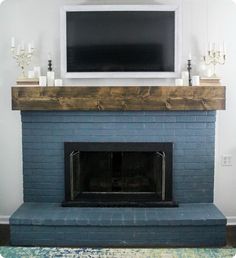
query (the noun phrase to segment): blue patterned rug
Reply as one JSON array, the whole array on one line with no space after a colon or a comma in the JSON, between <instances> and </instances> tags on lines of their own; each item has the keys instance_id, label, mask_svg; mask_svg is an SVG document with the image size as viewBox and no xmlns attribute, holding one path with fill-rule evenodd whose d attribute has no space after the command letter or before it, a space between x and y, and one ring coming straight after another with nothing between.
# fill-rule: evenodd
<instances>
[{"instance_id":1,"label":"blue patterned rug","mask_svg":"<svg viewBox=\"0 0 236 258\"><path fill-rule=\"evenodd\" d=\"M133 249L83 249L61 248L40 248L4 247L0 247L0 258L32 258L36 257L40 258L49 257L57 258L62 257L77 258L200 258L206 258L210 257L215 258L229 258L236 257L236 248L229 248L197 249Z\"/></svg>"}]
</instances>

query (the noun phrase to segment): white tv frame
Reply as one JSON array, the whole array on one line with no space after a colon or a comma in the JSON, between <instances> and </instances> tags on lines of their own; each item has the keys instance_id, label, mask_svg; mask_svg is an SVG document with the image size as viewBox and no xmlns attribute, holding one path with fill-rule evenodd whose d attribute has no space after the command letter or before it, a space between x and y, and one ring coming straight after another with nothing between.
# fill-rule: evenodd
<instances>
[{"instance_id":1,"label":"white tv frame","mask_svg":"<svg viewBox=\"0 0 236 258\"><path fill-rule=\"evenodd\" d=\"M180 69L180 60L182 52L182 31L180 19L181 10L179 9L182 7L175 5L73 5L71 6L65 6L61 8L61 74L62 78L72 78L76 79L81 78L175 78L179 75ZM66 13L69 12L78 12L78 11L82 12L91 11L139 11L175 11L175 72L67 72L67 59L66 36Z\"/></svg>"}]
</instances>

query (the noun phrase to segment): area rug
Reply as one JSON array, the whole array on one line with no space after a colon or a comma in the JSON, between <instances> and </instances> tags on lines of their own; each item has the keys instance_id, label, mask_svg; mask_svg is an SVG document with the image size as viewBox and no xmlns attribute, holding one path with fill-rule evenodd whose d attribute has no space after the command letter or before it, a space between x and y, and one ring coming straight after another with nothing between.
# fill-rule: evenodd
<instances>
[{"instance_id":1,"label":"area rug","mask_svg":"<svg viewBox=\"0 0 236 258\"><path fill-rule=\"evenodd\" d=\"M53 257L57 258L61 257L78 258L200 258L206 258L210 257L215 258L229 258L236 257L236 249L228 248L203 249L199 248L200 249L83 249L61 248L42 248L4 247L0 247L0 258L33 258L35 257L40 258Z\"/></svg>"}]
</instances>

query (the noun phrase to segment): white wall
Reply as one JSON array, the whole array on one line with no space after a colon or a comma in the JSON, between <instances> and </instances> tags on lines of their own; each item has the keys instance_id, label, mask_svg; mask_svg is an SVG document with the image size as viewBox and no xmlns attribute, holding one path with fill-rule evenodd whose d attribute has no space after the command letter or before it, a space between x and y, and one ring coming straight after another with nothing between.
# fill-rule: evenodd
<instances>
[{"instance_id":1,"label":"white wall","mask_svg":"<svg viewBox=\"0 0 236 258\"><path fill-rule=\"evenodd\" d=\"M47 64L47 53L52 52L54 63L54 68L59 76L60 67L59 36L59 10L61 6L67 4L96 3L96 1L90 0L83 1L75 0L5 0L0 6L0 223L5 221L8 216L22 203L23 196L22 191L22 165L20 112L11 111L11 101L10 88L14 84L19 72L14 61L11 57L10 50L10 40L12 36L25 41L34 40L38 51L33 63L35 65L40 65L46 72ZM231 223L236 223L236 206L234 198L236 197L236 165L235 161L236 155L236 121L235 117L236 101L236 55L236 33L234 29L236 22L236 5L230 0L165 0L160 1L149 1L159 3L179 3L183 10L183 53L182 60L184 68L189 51L192 51L195 74L197 72L200 56L205 50L208 41L227 42L228 56L227 64L218 70L227 86L227 111L218 112L217 131L216 169L215 190L215 202L225 215L230 218ZM157 85L173 83L172 81L136 79L130 80L102 80L84 80L68 81L67 84L87 85ZM221 167L221 154L229 154L233 156L233 166L226 168ZM133 1L124 1L107 0L102 3L149 3L145 0ZM96 0L99 4L103 1Z\"/></svg>"}]
</instances>

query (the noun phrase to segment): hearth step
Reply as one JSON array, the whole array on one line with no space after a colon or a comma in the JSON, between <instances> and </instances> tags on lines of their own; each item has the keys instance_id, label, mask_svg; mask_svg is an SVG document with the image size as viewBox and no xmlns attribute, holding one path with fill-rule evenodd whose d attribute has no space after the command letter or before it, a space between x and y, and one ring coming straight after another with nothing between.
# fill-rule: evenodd
<instances>
[{"instance_id":1,"label":"hearth step","mask_svg":"<svg viewBox=\"0 0 236 258\"><path fill-rule=\"evenodd\" d=\"M225 245L226 235L226 220L222 213L212 204L181 204L175 208L67 208L61 207L61 203L24 203L13 215L10 219L11 235L11 241L12 245L34 246L49 246L104 247L136 247L179 246L221 246Z\"/></svg>"}]
</instances>

